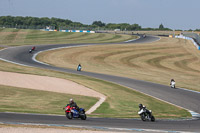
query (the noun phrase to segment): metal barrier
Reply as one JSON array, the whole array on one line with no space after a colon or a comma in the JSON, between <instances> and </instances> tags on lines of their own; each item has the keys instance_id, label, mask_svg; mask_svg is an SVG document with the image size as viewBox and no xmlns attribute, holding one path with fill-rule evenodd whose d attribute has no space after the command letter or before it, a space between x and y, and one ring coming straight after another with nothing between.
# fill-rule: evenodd
<instances>
[{"instance_id":1,"label":"metal barrier","mask_svg":"<svg viewBox=\"0 0 200 133\"><path fill-rule=\"evenodd\" d=\"M200 44L200 37L197 33L193 33L183 32L182 35L188 37L193 38L198 44L199 46Z\"/></svg>"},{"instance_id":2,"label":"metal barrier","mask_svg":"<svg viewBox=\"0 0 200 133\"><path fill-rule=\"evenodd\" d=\"M85 30L60 30L60 32L76 32L89 33L95 33L95 31Z\"/></svg>"},{"instance_id":3,"label":"metal barrier","mask_svg":"<svg viewBox=\"0 0 200 133\"><path fill-rule=\"evenodd\" d=\"M175 38L180 38L188 40L191 40L198 50L200 50L200 46L196 40L194 40L196 39L188 36L185 36L182 34L178 36L175 36Z\"/></svg>"}]
</instances>

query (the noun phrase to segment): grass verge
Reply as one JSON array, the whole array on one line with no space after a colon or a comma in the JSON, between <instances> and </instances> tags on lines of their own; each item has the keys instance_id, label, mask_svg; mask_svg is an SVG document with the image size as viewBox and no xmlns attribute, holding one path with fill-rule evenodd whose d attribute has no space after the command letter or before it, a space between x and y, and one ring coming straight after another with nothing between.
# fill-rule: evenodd
<instances>
[{"instance_id":1,"label":"grass verge","mask_svg":"<svg viewBox=\"0 0 200 133\"><path fill-rule=\"evenodd\" d=\"M64 114L64 112L62 108L69 102L68 100L73 97L76 101L80 107L84 107L87 110L92 106L98 101L98 99L90 97L76 95L72 95L59 93L46 91L34 90L30 89L20 88L5 86L0 85L0 98L1 96L0 111L3 112L15 112L32 113L51 114Z\"/></svg>"}]
</instances>

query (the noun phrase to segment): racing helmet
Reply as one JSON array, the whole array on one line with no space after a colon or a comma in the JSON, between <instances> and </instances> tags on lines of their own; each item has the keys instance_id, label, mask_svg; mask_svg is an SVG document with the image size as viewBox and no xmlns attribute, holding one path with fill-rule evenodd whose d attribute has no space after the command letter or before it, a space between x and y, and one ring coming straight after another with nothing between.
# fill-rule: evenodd
<instances>
[{"instance_id":1,"label":"racing helmet","mask_svg":"<svg viewBox=\"0 0 200 133\"><path fill-rule=\"evenodd\" d=\"M74 102L72 98L68 101L71 103L73 103Z\"/></svg>"},{"instance_id":2,"label":"racing helmet","mask_svg":"<svg viewBox=\"0 0 200 133\"><path fill-rule=\"evenodd\" d=\"M140 109L144 107L143 106L142 104L139 104L139 107Z\"/></svg>"}]
</instances>

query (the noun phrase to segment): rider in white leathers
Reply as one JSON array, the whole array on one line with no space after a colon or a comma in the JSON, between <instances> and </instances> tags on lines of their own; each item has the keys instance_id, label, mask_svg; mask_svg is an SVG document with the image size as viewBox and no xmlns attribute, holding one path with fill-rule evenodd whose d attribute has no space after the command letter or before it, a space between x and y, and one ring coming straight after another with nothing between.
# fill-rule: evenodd
<instances>
[{"instance_id":1,"label":"rider in white leathers","mask_svg":"<svg viewBox=\"0 0 200 133\"><path fill-rule=\"evenodd\" d=\"M151 111L150 111L146 108L147 107L141 104L139 104L139 109L140 109L138 113L139 115L144 112L145 109L146 113L148 113L151 118Z\"/></svg>"},{"instance_id":2,"label":"rider in white leathers","mask_svg":"<svg viewBox=\"0 0 200 133\"><path fill-rule=\"evenodd\" d=\"M171 84L171 88L175 88L175 80L173 79L171 79L170 86Z\"/></svg>"}]
</instances>

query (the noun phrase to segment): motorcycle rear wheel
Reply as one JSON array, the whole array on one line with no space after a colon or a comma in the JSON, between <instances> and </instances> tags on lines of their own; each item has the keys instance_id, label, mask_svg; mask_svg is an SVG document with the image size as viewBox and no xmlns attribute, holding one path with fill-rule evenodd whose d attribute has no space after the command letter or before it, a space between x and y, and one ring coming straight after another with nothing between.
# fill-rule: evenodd
<instances>
[{"instance_id":1,"label":"motorcycle rear wheel","mask_svg":"<svg viewBox=\"0 0 200 133\"><path fill-rule=\"evenodd\" d=\"M142 115L141 118L142 121L146 121L146 119L144 115Z\"/></svg>"},{"instance_id":2,"label":"motorcycle rear wheel","mask_svg":"<svg viewBox=\"0 0 200 133\"><path fill-rule=\"evenodd\" d=\"M87 117L86 114L82 115L81 118L82 120L86 120Z\"/></svg>"}]
</instances>

